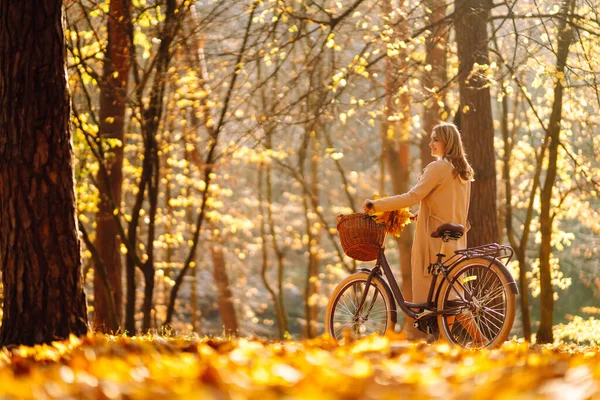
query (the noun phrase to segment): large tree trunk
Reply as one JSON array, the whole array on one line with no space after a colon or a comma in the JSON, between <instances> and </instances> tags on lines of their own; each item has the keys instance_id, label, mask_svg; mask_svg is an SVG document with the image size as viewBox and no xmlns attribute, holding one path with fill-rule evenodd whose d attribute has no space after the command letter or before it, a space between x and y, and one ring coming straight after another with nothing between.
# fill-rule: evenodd
<instances>
[{"instance_id":1,"label":"large tree trunk","mask_svg":"<svg viewBox=\"0 0 600 400\"><path fill-rule=\"evenodd\" d=\"M72 139L70 129L70 104L65 67L65 41L63 27L62 0L49 0L42 3L30 0L7 0L0 3L0 260L4 289L4 309L0 339L0 345L17 344L32 345L67 338L70 334L83 335L87 330L86 302L82 283L80 249L76 216L73 168Z\"/></svg>"},{"instance_id":2,"label":"large tree trunk","mask_svg":"<svg viewBox=\"0 0 600 400\"><path fill-rule=\"evenodd\" d=\"M113 299L114 310L109 309L102 280L97 272L94 276L94 326L104 332L117 331L121 322L123 299L122 270L119 233L113 213L114 207L120 207L122 190L123 145L112 148L104 157L105 169L100 169L97 179L100 196L99 209L96 215L96 239L95 243L98 254L104 265ZM109 17L107 25L108 35L100 99L100 133L103 138L119 139L123 143L124 135L124 122L126 106L126 91L128 79L129 62L128 39L127 32L122 18L130 14L123 12L124 7L123 0L111 0L110 5Z\"/></svg>"},{"instance_id":3,"label":"large tree trunk","mask_svg":"<svg viewBox=\"0 0 600 400\"><path fill-rule=\"evenodd\" d=\"M227 274L223 249L220 244L216 244L211 247L211 253L213 261L213 276L216 285L219 308L225 335L236 335L238 332L238 325L235 308L233 302L233 295L229 283L229 279Z\"/></svg>"},{"instance_id":4,"label":"large tree trunk","mask_svg":"<svg viewBox=\"0 0 600 400\"><path fill-rule=\"evenodd\" d=\"M537 343L553 343L553 338L552 325L553 325L554 297L552 283L550 259L552 248L552 228L554 215L551 201L557 173L558 149L560 137L562 114L563 90L563 81L559 76L563 76L570 47L574 36L572 29L567 23L569 18L568 13L574 5L574 0L564 0L561 9L562 18L559 19L558 28L558 37L556 71L555 78L554 99L547 134L549 138L548 152L548 163L546 176L542 187L540 199L541 204L540 221L541 242L540 247L540 283L541 287L540 298L540 308L541 313L540 324L537 334Z\"/></svg>"},{"instance_id":5,"label":"large tree trunk","mask_svg":"<svg viewBox=\"0 0 600 400\"><path fill-rule=\"evenodd\" d=\"M475 181L473 182L469 216L472 227L468 235L468 246L475 246L498 241L498 235L496 205L496 179L493 124L490 93L484 74L477 73L471 74L475 62L480 65L489 64L487 22L491 4L488 0L455 0L455 22L456 38L459 62L459 80L460 102L459 111L462 136L468 157L475 173Z\"/></svg>"},{"instance_id":6,"label":"large tree trunk","mask_svg":"<svg viewBox=\"0 0 600 400\"><path fill-rule=\"evenodd\" d=\"M422 169L434 160L429 146L430 138L430 134L435 126L443 119L447 118L447 114L444 115L445 110L441 110L438 104L439 100L445 103L445 91L441 89L447 80L447 59L446 55L447 39L447 26L444 24L434 26L432 30L432 34L428 36L425 44L426 48L426 65L431 65L431 70L423 74L422 82L425 89L426 94L432 91L432 97L424 104L423 119L423 135L420 149ZM447 5L445 0L425 0L425 6L433 12L430 15L429 24L435 24L446 17L446 9Z\"/></svg>"}]
</instances>

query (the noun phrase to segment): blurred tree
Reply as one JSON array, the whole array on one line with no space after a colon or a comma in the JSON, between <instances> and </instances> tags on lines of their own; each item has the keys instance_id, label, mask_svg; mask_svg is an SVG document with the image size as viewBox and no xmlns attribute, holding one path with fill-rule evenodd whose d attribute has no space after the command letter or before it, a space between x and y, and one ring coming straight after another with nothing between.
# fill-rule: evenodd
<instances>
[{"instance_id":1,"label":"blurred tree","mask_svg":"<svg viewBox=\"0 0 600 400\"><path fill-rule=\"evenodd\" d=\"M411 171L410 154L410 140L411 134L410 117L411 113L408 74L408 50L399 43L408 40L410 33L410 27L406 17L405 7L401 2L399 7L393 9L393 1L384 1L382 7L384 26L388 27L384 33L389 37L389 43L384 43L387 54L385 61L385 100L381 123L384 141L382 157L386 160L391 179L393 195L405 193L410 189L410 175ZM400 237L396 238L399 253L401 280L401 288L406 299L413 300L412 285L411 254L413 239L413 228L411 224L404 229ZM405 318L402 330L406 332L409 338L415 338L423 336L413 325L409 318Z\"/></svg>"},{"instance_id":2,"label":"blurred tree","mask_svg":"<svg viewBox=\"0 0 600 400\"><path fill-rule=\"evenodd\" d=\"M129 5L127 0L111 0L108 14L107 25L107 43L104 59L102 80L100 84L100 135L103 139L114 140L114 145L109 147L108 151L101 153L104 166L99 169L97 180L100 197L96 217L96 237L95 244L99 257L103 263L109 283L111 300L106 298L103 281L99 273L94 274L94 327L104 332L115 332L119 330L122 319L123 296L122 281L123 275L120 248L121 243L118 226L115 220L114 210L120 208L122 193L124 127L127 97L126 93L129 74L129 45L125 18L131 14L124 11L124 7Z\"/></svg>"},{"instance_id":3,"label":"blurred tree","mask_svg":"<svg viewBox=\"0 0 600 400\"><path fill-rule=\"evenodd\" d=\"M219 308L225 335L238 335L238 325L232 292L229 284L229 280L226 268L225 257L222 245L217 241L213 243L210 250L213 263L213 275L216 285Z\"/></svg>"},{"instance_id":4,"label":"blurred tree","mask_svg":"<svg viewBox=\"0 0 600 400\"><path fill-rule=\"evenodd\" d=\"M204 125L210 136L210 140L204 161L202 165L197 165L203 169L203 180L202 201L200 210L197 216L191 242L191 246L182 268L179 272L172 287L166 317L164 324L167 325L171 323L179 290L185 276L195 258L199 238L207 207L207 200L210 196L210 185L217 155L216 150L219 143L219 137L224 127L238 77L244 66L244 57L247 47L254 14L258 3L253 0L239 52L236 56L236 61L234 65L234 71L229 80L226 93L222 100L223 104L216 123L211 114L211 108L210 104L214 101L203 94L198 102ZM197 69L199 83L198 87L204 88L209 77L204 62L203 50L200 40L193 34L191 46L193 53L193 60ZM198 25L194 23L195 17L194 10L187 14L192 20L193 29L197 29Z\"/></svg>"},{"instance_id":5,"label":"blurred tree","mask_svg":"<svg viewBox=\"0 0 600 400\"><path fill-rule=\"evenodd\" d=\"M422 81L427 98L424 104L423 117L423 135L421 141L421 150L420 155L422 169L434 160L429 145L430 140L429 136L435 125L448 118L445 103L445 87L448 75L447 68L447 56L448 24L442 23L446 18L447 4L445 0L425 0L424 5L430 11L427 22L432 26L430 35L426 36L425 48L426 56L425 61L426 67L424 71Z\"/></svg>"},{"instance_id":6,"label":"blurred tree","mask_svg":"<svg viewBox=\"0 0 600 400\"><path fill-rule=\"evenodd\" d=\"M500 41L494 62L458 69L456 40L447 34L452 18L468 13L466 7L450 14L448 3L438 0L391 2L393 19L380 14L383 2L376 0L289 2L250 2L243 0L176 2L176 29L165 73L157 80L168 17L166 0L131 2L131 21L128 25L132 88L126 103L123 172L123 198L115 218L122 241L121 253L133 259L132 293L139 298L152 279L141 271L154 267L151 327L168 322L176 329L189 329L190 305L197 295L194 316L205 310L199 330L219 334L222 326L214 311L217 297L210 263L197 248L205 249L208 256L215 231L232 233L222 243L230 268L232 293L240 297L238 319L240 332L270 335L300 334L305 320L313 331L323 325L314 312L321 311L332 285L358 266L342 254L335 229L336 214L354 212L361 199L372 194L373 182L384 143L413 167L398 143L424 146L423 165L429 161L428 131L458 108L459 72L467 74L471 92L491 91L491 102L499 111L493 124L509 136L506 149L498 139L496 151L508 161L510 186L497 202L512 199L512 229L517 243L528 242L520 249L515 245L523 288L539 293L539 235L524 233L537 231L539 208L536 174L544 178L539 155L544 146L544 127L551 114L554 67L555 22L560 19L559 6L527 0L494 3L483 22L501 21L492 27L490 38ZM579 6L570 24L582 27L567 64L563 124L554 190L563 206L554 203L552 274L555 289L567 281L558 268L558 261L574 274L584 271L590 279L597 247L589 237L597 216L593 192L576 191L583 175L593 176L597 165L593 154L598 142L591 135L597 125L593 111L597 106L597 23L584 17L597 6L597 0ZM93 217L103 196L98 195L100 173L118 147L117 141L102 138L100 110L103 60L108 42L106 23L111 13L109 1L71 0L69 41L75 113L79 215L91 244L97 240ZM142 319L141 302L133 296L131 317L137 326ZM198 274L197 290L188 291L187 274ZM573 252L561 249L581 227ZM285 311L271 305L270 297L278 302L285 297ZM519 87L520 107L516 102L509 82ZM476 108L461 106L458 114L463 117ZM127 241L127 227L136 234L135 242ZM94 261L96 275L102 276L101 262ZM84 256L95 258L92 246L87 246ZM148 153L149 134L156 141ZM303 150L303 170L296 162ZM538 315L537 303L532 304L534 320ZM157 130L150 130L150 114ZM581 95L574 101L570 90ZM586 262L581 268L574 257ZM504 107L502 96L511 98ZM195 9L195 21L188 15Z\"/></svg>"}]
</instances>

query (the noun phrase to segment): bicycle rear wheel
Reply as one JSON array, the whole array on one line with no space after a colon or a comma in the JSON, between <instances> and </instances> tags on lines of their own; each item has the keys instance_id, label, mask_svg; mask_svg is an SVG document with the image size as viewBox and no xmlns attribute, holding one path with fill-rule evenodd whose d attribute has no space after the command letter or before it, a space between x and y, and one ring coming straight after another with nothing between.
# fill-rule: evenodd
<instances>
[{"instance_id":1,"label":"bicycle rear wheel","mask_svg":"<svg viewBox=\"0 0 600 400\"><path fill-rule=\"evenodd\" d=\"M360 311L358 309L362 300L368 276L367 272L358 272L349 276L336 287L332 294L327 308L325 325L327 334L338 340L348 336L357 339L373 334L383 335L394 328L394 323L392 319L392 304L394 300L389 297L382 282L376 277L371 281L366 298Z\"/></svg>"},{"instance_id":2,"label":"bicycle rear wheel","mask_svg":"<svg viewBox=\"0 0 600 400\"><path fill-rule=\"evenodd\" d=\"M456 310L452 313L439 315L438 322L441 336L449 342L467 348L495 348L503 344L509 336L514 320L516 309L516 296L510 289L508 280L498 266L494 263L488 270L489 260L481 259L474 259L458 266L450 273L449 280L443 280L438 299L438 310ZM466 301L459 300L459 292Z\"/></svg>"}]
</instances>

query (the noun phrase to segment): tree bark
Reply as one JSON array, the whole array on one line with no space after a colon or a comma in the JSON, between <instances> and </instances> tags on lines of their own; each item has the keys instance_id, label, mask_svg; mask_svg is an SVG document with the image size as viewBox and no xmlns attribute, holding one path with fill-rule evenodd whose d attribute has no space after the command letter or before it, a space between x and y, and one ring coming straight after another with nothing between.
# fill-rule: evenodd
<instances>
[{"instance_id":1,"label":"tree bark","mask_svg":"<svg viewBox=\"0 0 600 400\"><path fill-rule=\"evenodd\" d=\"M238 325L235 308L233 302L233 295L229 283L229 279L227 274L223 249L220 244L214 244L211 249L211 253L213 261L213 276L216 285L218 301L221 317L223 323L224 333L227 335L237 335L238 331Z\"/></svg>"},{"instance_id":2,"label":"tree bark","mask_svg":"<svg viewBox=\"0 0 600 400\"><path fill-rule=\"evenodd\" d=\"M119 231L113 216L114 207L120 207L122 190L123 145L112 147L103 158L107 168L99 170L97 178L100 199L96 216L96 239L95 243L98 254L104 264L113 300L114 310L109 309L104 288L104 284L98 273L94 274L94 326L104 332L117 332L122 319L123 294L122 271ZM122 0L111 0L107 28L107 49L105 57L100 99L100 135L105 139L116 139L124 143L124 124L129 65L129 48L128 37L123 18L130 13L124 13L124 4Z\"/></svg>"},{"instance_id":3,"label":"tree bark","mask_svg":"<svg viewBox=\"0 0 600 400\"><path fill-rule=\"evenodd\" d=\"M82 335L87 332L86 304L81 271L81 262L75 202L72 138L70 128L70 104L65 67L65 44L62 0L49 0L42 3L29 0L8 0L0 2L0 260L4 290L4 309L0 338L0 345L18 344L31 345L67 338L71 334Z\"/></svg>"},{"instance_id":4,"label":"tree bark","mask_svg":"<svg viewBox=\"0 0 600 400\"><path fill-rule=\"evenodd\" d=\"M552 284L552 268L550 264L550 258L552 250L552 228L554 216L552 201L552 196L557 174L558 148L560 140L562 113L563 93L564 89L563 78L570 45L573 41L574 34L568 22L569 18L568 14L574 5L574 0L564 0L561 9L561 13L564 17L559 19L558 26L558 38L554 98L547 134L549 139L548 150L548 166L540 197L541 206L540 217L540 230L541 236L540 253L540 311L541 315L539 328L537 332L537 343L553 343L553 337L552 324L553 326L554 294Z\"/></svg>"},{"instance_id":5,"label":"tree bark","mask_svg":"<svg viewBox=\"0 0 600 400\"><path fill-rule=\"evenodd\" d=\"M455 0L455 26L459 65L459 81L460 103L458 113L460 121L463 142L469 159L475 173L475 181L473 181L469 217L472 226L468 236L468 246L475 246L498 241L496 194L496 179L493 124L490 93L485 75L473 70L475 63L482 65L489 64L487 23L491 4L488 0Z\"/></svg>"}]
</instances>

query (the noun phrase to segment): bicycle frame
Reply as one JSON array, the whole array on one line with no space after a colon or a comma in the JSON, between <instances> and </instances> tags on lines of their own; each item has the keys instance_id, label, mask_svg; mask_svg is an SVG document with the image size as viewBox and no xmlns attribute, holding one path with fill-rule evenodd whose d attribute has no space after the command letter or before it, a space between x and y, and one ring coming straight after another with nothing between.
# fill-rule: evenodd
<instances>
[{"instance_id":1,"label":"bicycle frame","mask_svg":"<svg viewBox=\"0 0 600 400\"><path fill-rule=\"evenodd\" d=\"M382 269L397 304L404 313L414 319L418 319L421 314L412 309L434 310L432 301L433 294L433 290L437 276L434 275L432 284L428 296L427 303L413 303L406 301L396 279L394 277L389 264L385 255L383 246L379 251L379 252L376 264L374 268L370 270L364 290L361 302L357 310L361 310L366 298L365 294L366 294L370 288L372 277L377 274L381 275L381 271Z\"/></svg>"}]
</instances>

